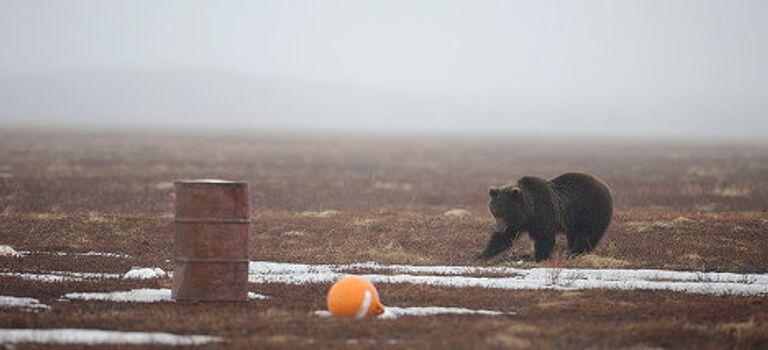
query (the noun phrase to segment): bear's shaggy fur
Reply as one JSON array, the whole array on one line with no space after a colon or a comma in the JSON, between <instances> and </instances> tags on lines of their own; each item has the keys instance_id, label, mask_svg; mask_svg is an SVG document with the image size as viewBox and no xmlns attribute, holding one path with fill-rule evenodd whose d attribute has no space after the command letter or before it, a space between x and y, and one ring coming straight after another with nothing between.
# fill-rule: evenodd
<instances>
[{"instance_id":1,"label":"bear's shaggy fur","mask_svg":"<svg viewBox=\"0 0 768 350\"><path fill-rule=\"evenodd\" d=\"M489 188L490 197L489 208L497 223L497 227L485 249L477 258L485 260L495 256L511 247L520 232L527 231L534 242L535 252L534 257L536 261L546 260L551 256L555 243L555 235L559 232L565 232L567 239L569 252L573 256L591 251L601 238L609 225L612 217L612 199L610 191L604 183L591 175L580 173L566 173L548 181L542 178L527 176L520 179L516 185L508 185L498 188Z\"/></svg>"}]
</instances>

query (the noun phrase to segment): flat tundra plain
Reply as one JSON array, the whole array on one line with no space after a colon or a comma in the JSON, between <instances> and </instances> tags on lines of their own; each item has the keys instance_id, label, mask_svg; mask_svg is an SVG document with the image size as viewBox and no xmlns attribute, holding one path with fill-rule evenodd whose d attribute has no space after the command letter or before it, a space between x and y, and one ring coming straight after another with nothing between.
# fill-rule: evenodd
<instances>
[{"instance_id":1,"label":"flat tundra plain","mask_svg":"<svg viewBox=\"0 0 768 350\"><path fill-rule=\"evenodd\" d=\"M17 251L0 255L0 345L28 348L78 348L97 345L121 348L336 348L768 348L768 144L752 142L710 142L681 140L557 138L553 137L278 133L204 133L32 131L0 130L0 243ZM220 178L250 181L253 225L250 247L249 301L241 303L185 303L168 300L172 265L173 179ZM525 174L550 178L569 171L590 172L608 183L614 196L615 218L594 253L571 259L564 252L564 237L559 237L554 258L538 264L531 261L532 243L524 235L506 254L482 264L473 258L483 247L495 225L487 209L488 187L513 182ZM345 274L364 274L375 282L385 305L392 307L389 317L360 320L339 319L325 316L325 294L334 279Z\"/></svg>"}]
</instances>

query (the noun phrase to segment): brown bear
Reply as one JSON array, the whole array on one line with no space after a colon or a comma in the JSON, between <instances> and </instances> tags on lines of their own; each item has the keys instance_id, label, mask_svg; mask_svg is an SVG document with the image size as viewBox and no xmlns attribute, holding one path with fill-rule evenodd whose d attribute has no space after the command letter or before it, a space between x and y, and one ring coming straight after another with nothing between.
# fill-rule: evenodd
<instances>
[{"instance_id":1,"label":"brown bear","mask_svg":"<svg viewBox=\"0 0 768 350\"><path fill-rule=\"evenodd\" d=\"M534 243L535 252L534 257L535 261L547 260L551 255L555 244L555 235L561 231L567 235L568 249L572 257L591 251L601 238L609 225L612 217L612 198L609 188L602 182L591 175L580 173L566 173L548 181L538 177L527 176L520 179L516 185L507 185L502 187L489 189L490 198L489 207L491 212L496 220L497 226L483 252L477 256L478 259L487 260L510 248L520 232L527 231Z\"/></svg>"}]
</instances>

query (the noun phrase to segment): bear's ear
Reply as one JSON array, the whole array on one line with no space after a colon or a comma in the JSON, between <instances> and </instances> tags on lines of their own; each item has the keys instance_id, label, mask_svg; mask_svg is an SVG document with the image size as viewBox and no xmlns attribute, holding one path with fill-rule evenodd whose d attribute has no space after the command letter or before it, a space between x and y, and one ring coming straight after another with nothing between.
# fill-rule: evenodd
<instances>
[{"instance_id":1,"label":"bear's ear","mask_svg":"<svg viewBox=\"0 0 768 350\"><path fill-rule=\"evenodd\" d=\"M520 188L518 187L512 187L514 188L510 189L510 193L513 195L517 195L520 194Z\"/></svg>"},{"instance_id":2,"label":"bear's ear","mask_svg":"<svg viewBox=\"0 0 768 350\"><path fill-rule=\"evenodd\" d=\"M491 187L490 189L489 187L489 194L491 197L495 197L500 193L500 189L495 187Z\"/></svg>"}]
</instances>

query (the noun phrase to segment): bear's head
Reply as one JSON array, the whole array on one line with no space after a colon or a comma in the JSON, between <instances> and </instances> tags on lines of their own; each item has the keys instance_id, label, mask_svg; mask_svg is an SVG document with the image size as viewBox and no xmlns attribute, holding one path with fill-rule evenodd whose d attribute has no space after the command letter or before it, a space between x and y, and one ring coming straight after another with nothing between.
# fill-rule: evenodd
<instances>
[{"instance_id":1,"label":"bear's head","mask_svg":"<svg viewBox=\"0 0 768 350\"><path fill-rule=\"evenodd\" d=\"M517 186L511 185L500 187L493 187L489 189L490 200L489 203L489 208L497 223L497 232L504 232L508 230L517 231L523 228L528 222L531 215L531 206L526 194L522 189Z\"/></svg>"}]
</instances>

